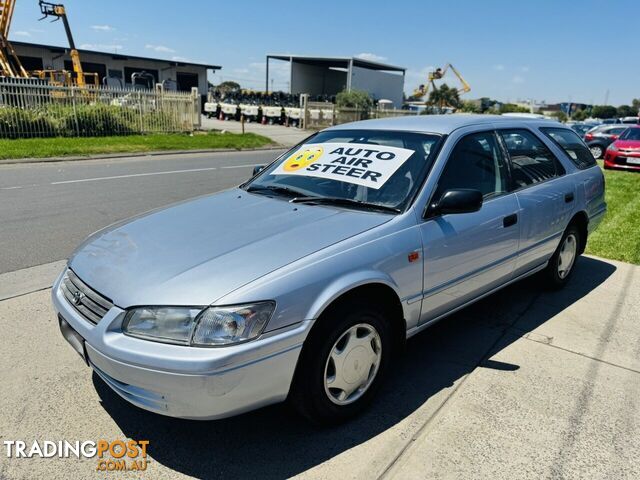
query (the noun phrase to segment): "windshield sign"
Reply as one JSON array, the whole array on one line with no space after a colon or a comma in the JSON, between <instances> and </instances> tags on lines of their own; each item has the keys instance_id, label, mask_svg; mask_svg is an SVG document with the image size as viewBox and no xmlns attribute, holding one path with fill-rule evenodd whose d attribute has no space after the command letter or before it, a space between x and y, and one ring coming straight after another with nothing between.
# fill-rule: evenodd
<instances>
[{"instance_id":1,"label":"windshield sign","mask_svg":"<svg viewBox=\"0 0 640 480\"><path fill-rule=\"evenodd\" d=\"M271 175L297 175L323 178L360 185L377 190L384 185L403 164L414 154L413 150L389 146L375 146L370 144L350 143L318 143L305 145L292 154L273 171Z\"/></svg>"},{"instance_id":2,"label":"windshield sign","mask_svg":"<svg viewBox=\"0 0 640 480\"><path fill-rule=\"evenodd\" d=\"M309 141L290 150L262 171L242 188L252 193L282 198L298 202L304 201L337 205L343 208L370 210L375 206L386 210L401 211L407 206L424 180L434 161L437 150L436 146L442 138L438 135L401 131L362 130L334 129L317 133Z\"/></svg>"}]
</instances>

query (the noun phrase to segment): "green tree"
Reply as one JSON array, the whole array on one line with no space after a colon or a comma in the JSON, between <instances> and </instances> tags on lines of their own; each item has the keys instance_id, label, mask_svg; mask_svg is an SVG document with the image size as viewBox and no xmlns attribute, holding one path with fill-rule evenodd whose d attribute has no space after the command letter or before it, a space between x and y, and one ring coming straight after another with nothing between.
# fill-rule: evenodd
<instances>
[{"instance_id":1,"label":"green tree","mask_svg":"<svg viewBox=\"0 0 640 480\"><path fill-rule=\"evenodd\" d=\"M566 114L562 111L560 110L552 113L551 116L555 118L560 122L566 122L568 118Z\"/></svg>"},{"instance_id":2,"label":"green tree","mask_svg":"<svg viewBox=\"0 0 640 480\"><path fill-rule=\"evenodd\" d=\"M464 112L473 113L481 113L481 108L478 102L470 101L463 101L460 110Z\"/></svg>"},{"instance_id":3,"label":"green tree","mask_svg":"<svg viewBox=\"0 0 640 480\"><path fill-rule=\"evenodd\" d=\"M446 83L430 92L428 99L427 104L438 107L442 109L449 107L456 109L460 108L462 106L457 89L449 87Z\"/></svg>"},{"instance_id":4,"label":"green tree","mask_svg":"<svg viewBox=\"0 0 640 480\"><path fill-rule=\"evenodd\" d=\"M637 109L633 110L635 109L631 106L629 105L620 105L617 109L617 116L620 117L632 116L636 116L638 113Z\"/></svg>"},{"instance_id":5,"label":"green tree","mask_svg":"<svg viewBox=\"0 0 640 480\"><path fill-rule=\"evenodd\" d=\"M531 109L510 103L504 103L506 104L502 104L499 108L499 113L529 113Z\"/></svg>"},{"instance_id":6,"label":"green tree","mask_svg":"<svg viewBox=\"0 0 640 480\"><path fill-rule=\"evenodd\" d=\"M216 88L223 93L238 92L241 88L241 87L239 83L232 81L224 81L219 84Z\"/></svg>"},{"instance_id":7,"label":"green tree","mask_svg":"<svg viewBox=\"0 0 640 480\"><path fill-rule=\"evenodd\" d=\"M617 115L617 110L615 107L606 105L595 105L592 110L592 116L596 118L605 119L613 118Z\"/></svg>"},{"instance_id":8,"label":"green tree","mask_svg":"<svg viewBox=\"0 0 640 480\"><path fill-rule=\"evenodd\" d=\"M338 108L354 108L362 110L368 110L373 106L373 101L367 92L353 89L349 91L344 90L336 95L336 104Z\"/></svg>"},{"instance_id":9,"label":"green tree","mask_svg":"<svg viewBox=\"0 0 640 480\"><path fill-rule=\"evenodd\" d=\"M589 115L586 110L577 110L572 116L572 120L577 121L582 121L586 120L589 116Z\"/></svg>"},{"instance_id":10,"label":"green tree","mask_svg":"<svg viewBox=\"0 0 640 480\"><path fill-rule=\"evenodd\" d=\"M632 108L633 108L635 112L634 115L638 115L640 111L640 98L636 98L632 100Z\"/></svg>"}]
</instances>

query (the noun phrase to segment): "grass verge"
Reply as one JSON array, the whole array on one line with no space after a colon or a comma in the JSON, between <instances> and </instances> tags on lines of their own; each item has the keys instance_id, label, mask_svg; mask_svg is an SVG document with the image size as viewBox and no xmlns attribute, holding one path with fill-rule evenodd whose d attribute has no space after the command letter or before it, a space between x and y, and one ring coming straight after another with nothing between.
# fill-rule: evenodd
<instances>
[{"instance_id":1,"label":"grass verge","mask_svg":"<svg viewBox=\"0 0 640 480\"><path fill-rule=\"evenodd\" d=\"M640 176L639 172L604 170L608 211L606 216L598 228L589 238L586 253L602 257L619 260L636 264L640 264Z\"/></svg>"},{"instance_id":2,"label":"grass verge","mask_svg":"<svg viewBox=\"0 0 640 480\"><path fill-rule=\"evenodd\" d=\"M250 133L242 134L211 132L191 136L184 134L160 134L102 137L68 137L0 140L0 159L40 158L70 156L79 156L115 153L132 153L156 151L212 149L236 149L255 148L273 144L272 140L266 137Z\"/></svg>"}]
</instances>

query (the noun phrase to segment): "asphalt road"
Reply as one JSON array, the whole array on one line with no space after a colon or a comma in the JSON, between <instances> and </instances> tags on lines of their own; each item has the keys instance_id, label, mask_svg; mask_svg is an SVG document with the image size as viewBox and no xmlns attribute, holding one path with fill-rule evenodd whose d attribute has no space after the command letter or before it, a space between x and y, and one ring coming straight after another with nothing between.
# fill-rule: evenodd
<instances>
[{"instance_id":1,"label":"asphalt road","mask_svg":"<svg viewBox=\"0 0 640 480\"><path fill-rule=\"evenodd\" d=\"M51 163L24 164L0 166L0 273L9 272L66 258L83 238L106 225L148 210L189 198L226 189L239 184L250 176L254 165L268 163L278 155L281 151L265 150L263 151L189 154Z\"/></svg>"}]
</instances>

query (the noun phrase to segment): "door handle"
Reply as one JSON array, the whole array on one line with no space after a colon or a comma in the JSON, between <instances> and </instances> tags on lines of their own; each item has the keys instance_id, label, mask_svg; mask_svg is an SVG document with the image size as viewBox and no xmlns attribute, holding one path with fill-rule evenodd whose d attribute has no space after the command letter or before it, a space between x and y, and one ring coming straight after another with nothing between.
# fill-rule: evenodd
<instances>
[{"instance_id":1,"label":"door handle","mask_svg":"<svg viewBox=\"0 0 640 480\"><path fill-rule=\"evenodd\" d=\"M574 199L574 193L572 192L565 194L564 199L566 204L567 203L571 203Z\"/></svg>"},{"instance_id":2,"label":"door handle","mask_svg":"<svg viewBox=\"0 0 640 480\"><path fill-rule=\"evenodd\" d=\"M503 226L506 228L512 226L516 224L518 220L518 218L517 214L512 214L503 218Z\"/></svg>"}]
</instances>

